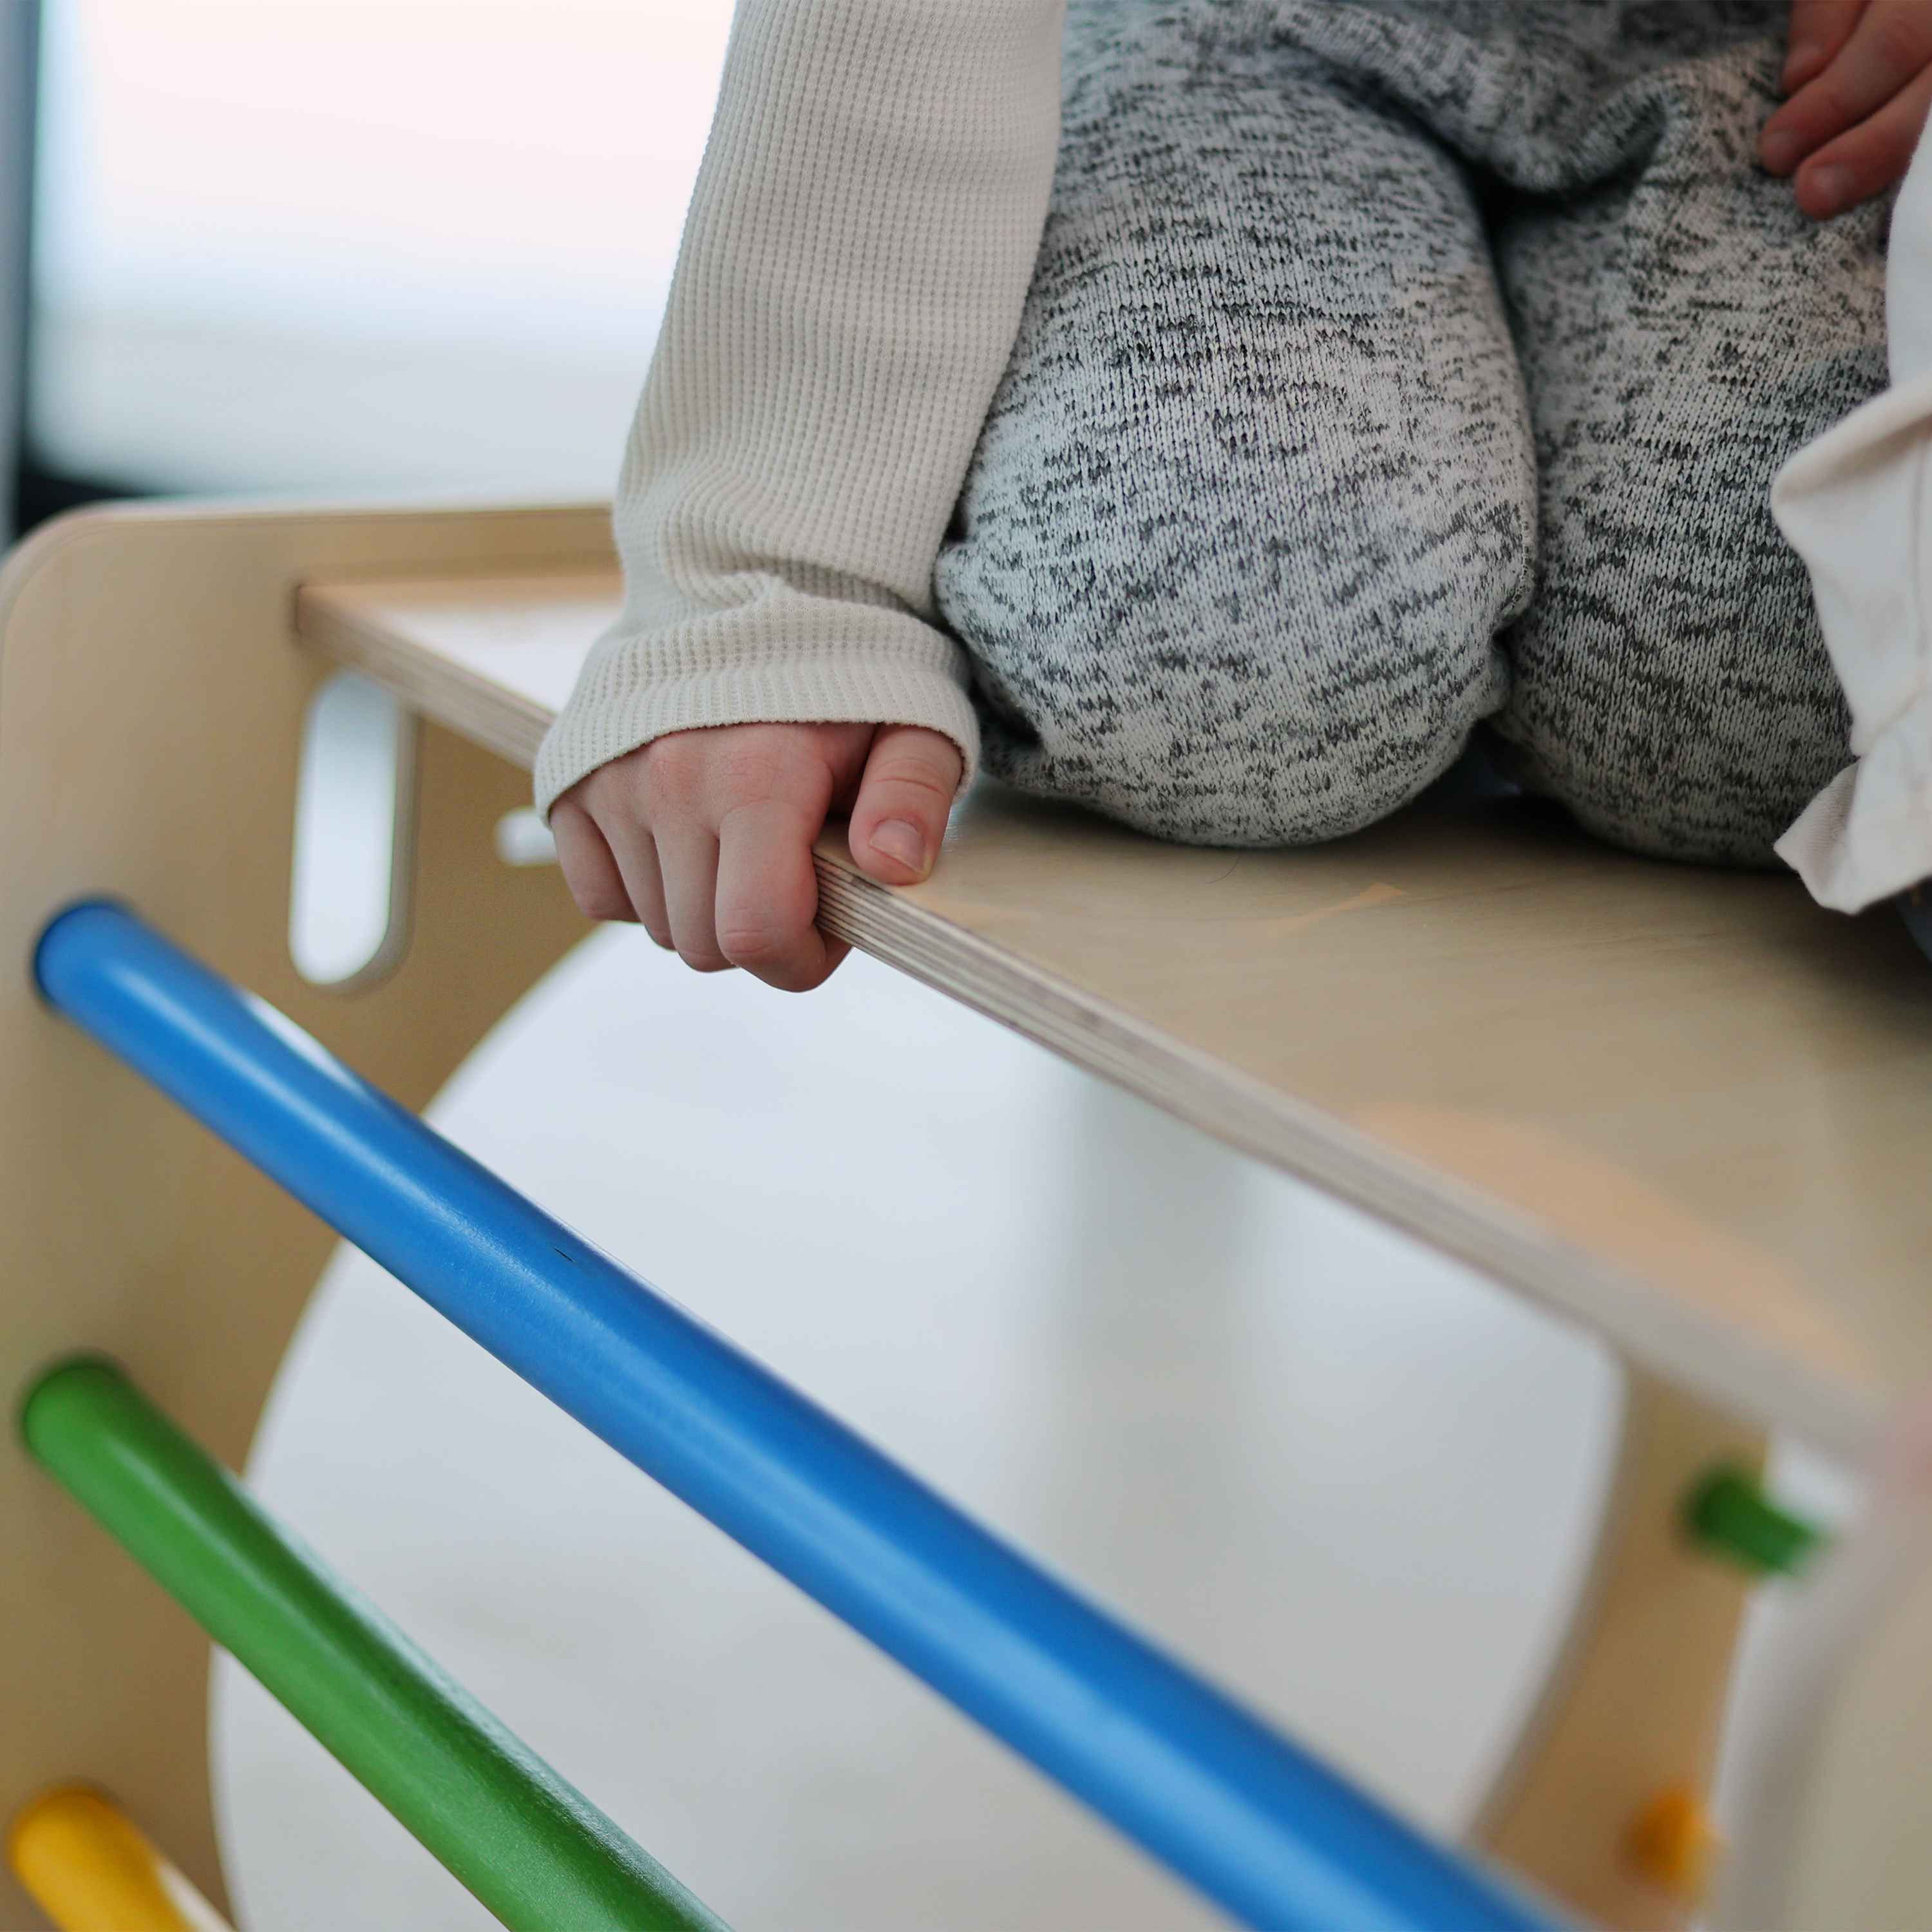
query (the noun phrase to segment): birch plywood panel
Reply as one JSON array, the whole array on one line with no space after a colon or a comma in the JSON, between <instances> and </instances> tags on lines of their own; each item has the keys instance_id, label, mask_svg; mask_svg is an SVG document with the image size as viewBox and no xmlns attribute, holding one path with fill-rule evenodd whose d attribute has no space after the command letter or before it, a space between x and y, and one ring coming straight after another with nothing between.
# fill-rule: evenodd
<instances>
[{"instance_id":1,"label":"birch plywood panel","mask_svg":"<svg viewBox=\"0 0 1932 1932\"><path fill-rule=\"evenodd\" d=\"M556 879L500 864L490 836L496 819L527 795L520 773L446 730L426 731L413 840L417 858L412 944L382 981L338 993L302 981L288 956L289 881L302 716L326 666L296 645L291 625L298 583L327 572L596 566L608 557L601 509L337 511L236 505L94 510L46 526L11 555L0 583L0 1375L10 1405L50 1359L78 1348L106 1351L215 1454L238 1463L291 1330L333 1242L326 1228L38 1000L30 957L46 920L79 896L122 896L172 937L269 1000L410 1106L424 1104L500 1016L584 930ZM0 1814L50 1782L82 1775L106 1785L212 1898L222 1897L206 1774L206 1644L200 1633L27 1457L8 1430L0 1460ZM0 1869L0 1927L40 1922L9 1874Z\"/></svg>"},{"instance_id":2,"label":"birch plywood panel","mask_svg":"<svg viewBox=\"0 0 1932 1932\"><path fill-rule=\"evenodd\" d=\"M302 598L302 626L306 640L340 662L362 669L439 720L527 769L549 722L566 699L590 641L618 614L622 582L615 571L578 568L507 579L484 578L460 584L398 580L333 592L310 590Z\"/></svg>"},{"instance_id":3,"label":"birch plywood panel","mask_svg":"<svg viewBox=\"0 0 1932 1932\"><path fill-rule=\"evenodd\" d=\"M1718 872L1633 857L1586 838L1534 800L1422 804L1354 838L1298 852L1240 853L1173 847L984 784L958 812L945 856L926 886L887 892L857 876L836 832L820 847L824 922L884 959L982 1009L1236 1144L1332 1190L1590 1324L1636 1361L1742 1415L1856 1450L1892 1400L1932 1372L1932 972L1888 913L1851 920L1820 911L1790 877ZM452 728L525 758L591 637L616 608L616 582L524 577L454 583L310 586L299 606L302 634L416 697ZM502 639L543 640L516 657Z\"/></svg>"}]
</instances>

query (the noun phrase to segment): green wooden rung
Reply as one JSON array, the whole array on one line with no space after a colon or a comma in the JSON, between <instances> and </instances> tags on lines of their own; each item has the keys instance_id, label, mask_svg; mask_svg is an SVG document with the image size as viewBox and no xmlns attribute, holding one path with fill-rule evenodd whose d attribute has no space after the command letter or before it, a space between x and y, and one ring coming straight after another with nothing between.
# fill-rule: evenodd
<instances>
[{"instance_id":1,"label":"green wooden rung","mask_svg":"<svg viewBox=\"0 0 1932 1932\"><path fill-rule=\"evenodd\" d=\"M1705 1548L1756 1574L1795 1574L1806 1564L1824 1540L1822 1531L1771 1503L1756 1478L1737 1467L1721 1465L1694 1488L1684 1505L1684 1520L1688 1532Z\"/></svg>"},{"instance_id":2,"label":"green wooden rung","mask_svg":"<svg viewBox=\"0 0 1932 1932\"><path fill-rule=\"evenodd\" d=\"M154 1408L112 1364L91 1357L59 1364L34 1384L20 1414L28 1448L136 1559L512 1932L727 1932L724 1923L468 1694L376 1610L256 1504L236 1479Z\"/></svg>"}]
</instances>

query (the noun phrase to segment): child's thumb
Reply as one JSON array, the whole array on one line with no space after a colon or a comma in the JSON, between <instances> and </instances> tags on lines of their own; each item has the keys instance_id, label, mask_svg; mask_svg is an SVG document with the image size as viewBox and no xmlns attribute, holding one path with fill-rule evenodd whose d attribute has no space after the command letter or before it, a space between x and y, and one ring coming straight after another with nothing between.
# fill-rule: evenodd
<instances>
[{"instance_id":1,"label":"child's thumb","mask_svg":"<svg viewBox=\"0 0 1932 1932\"><path fill-rule=\"evenodd\" d=\"M853 856L862 871L884 884L914 884L926 877L938 854L950 811L964 769L961 752L949 737L923 727L882 725L875 735L850 816L848 835Z\"/></svg>"}]
</instances>

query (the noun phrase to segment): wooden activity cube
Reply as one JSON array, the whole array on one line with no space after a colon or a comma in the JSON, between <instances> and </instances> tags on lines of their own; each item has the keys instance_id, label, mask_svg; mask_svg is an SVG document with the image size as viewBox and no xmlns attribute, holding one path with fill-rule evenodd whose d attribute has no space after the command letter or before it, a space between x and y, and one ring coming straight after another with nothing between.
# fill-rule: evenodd
<instances>
[{"instance_id":1,"label":"wooden activity cube","mask_svg":"<svg viewBox=\"0 0 1932 1932\"><path fill-rule=\"evenodd\" d=\"M1695 1912L1682 1839L1710 1780L1748 1578L1685 1532L1684 1500L1715 1467L1755 1468L1772 1429L1861 1458L1932 1379L1932 970L1889 913L1850 920L1819 911L1792 878L1654 862L1591 841L1531 800L1429 800L1358 836L1309 850L1234 853L1170 846L984 784L963 806L932 879L901 891L866 881L830 832L818 854L825 928L1212 1134L1447 1251L1604 1338L1628 1369L1623 1435L1594 1566L1548 1684L1473 1834L1478 1846L1593 1923L1628 1928L1684 1926ZM619 592L604 509L212 506L104 508L57 521L20 547L0 579L0 1129L2 1372L10 1391L75 1351L104 1352L216 1456L239 1466L290 1336L334 1238L304 1209L52 1012L34 990L33 954L49 920L80 899L116 898L414 1109L585 929L554 870L502 864L494 830L528 795L524 769ZM219 1902L206 1768L207 1645L9 1437L0 1486L0 1807L76 1776L110 1790ZM304 712L320 683L346 664L386 686L422 720L399 860L397 940L374 969L336 988L305 981L288 956L292 831ZM1911 1832L1912 1765L1878 1732L1853 1659L1808 1756L1780 1921L1834 1932L1932 1921L1932 1868ZM1886 1702L1926 1705L1932 1670L1885 1656ZM0 1874L0 1928L41 1922Z\"/></svg>"}]
</instances>

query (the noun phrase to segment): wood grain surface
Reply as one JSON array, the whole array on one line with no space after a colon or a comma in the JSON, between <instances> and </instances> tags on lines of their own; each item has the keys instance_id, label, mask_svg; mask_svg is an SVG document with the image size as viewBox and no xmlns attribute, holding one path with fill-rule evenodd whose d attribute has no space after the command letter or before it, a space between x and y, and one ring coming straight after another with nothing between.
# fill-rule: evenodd
<instances>
[{"instance_id":1,"label":"wood grain surface","mask_svg":"<svg viewBox=\"0 0 1932 1932\"><path fill-rule=\"evenodd\" d=\"M448 730L426 728L412 835L415 884L410 943L387 977L334 991L304 982L289 956L290 878L304 714L329 668L292 635L296 586L316 574L596 566L609 555L602 508L500 511L170 505L92 509L44 525L9 556L0 586L0 1379L9 1410L44 1364L77 1349L105 1352L213 1454L239 1467L292 1329L334 1241L326 1227L38 999L30 958L47 918L79 896L120 896L178 943L268 1000L411 1108L424 1106L502 1014L585 931L554 872L503 866L492 842L496 820L528 796L521 773ZM207 1643L199 1628L36 1466L8 1427L0 1446L0 1818L47 1784L81 1778L106 1786L212 1900L224 1901L207 1780ZM0 1863L0 1927L13 1932L44 1922Z\"/></svg>"},{"instance_id":2,"label":"wood grain surface","mask_svg":"<svg viewBox=\"0 0 1932 1932\"><path fill-rule=\"evenodd\" d=\"M1740 1416L1856 1452L1891 1405L1932 1373L1932 970L1888 910L1851 920L1817 909L1792 877L1682 866L1626 854L1580 834L1553 808L1522 796L1426 800L1358 836L1305 850L1240 852L1174 846L983 783L962 806L934 876L920 888L885 890L857 874L836 830L821 844L822 922L860 946L1254 1154L1331 1190L1598 1330L1629 1358ZM309 584L298 604L302 634L406 693L449 727L525 760L590 639L616 610L616 577L522 575L433 583Z\"/></svg>"}]
</instances>

